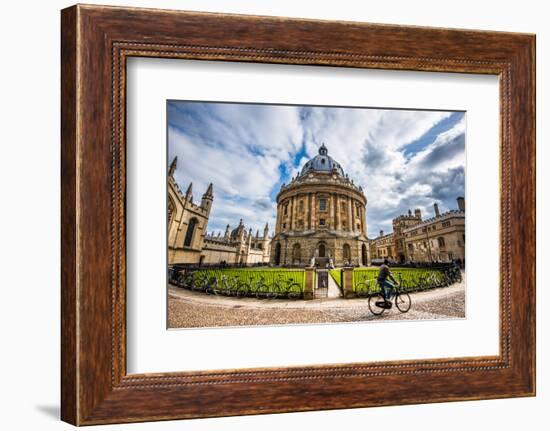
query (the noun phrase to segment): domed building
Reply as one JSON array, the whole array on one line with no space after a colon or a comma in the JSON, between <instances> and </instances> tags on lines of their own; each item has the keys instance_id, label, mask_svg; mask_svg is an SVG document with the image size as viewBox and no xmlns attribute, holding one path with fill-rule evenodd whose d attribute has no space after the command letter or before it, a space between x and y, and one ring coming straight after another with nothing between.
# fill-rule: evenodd
<instances>
[{"instance_id":1,"label":"domed building","mask_svg":"<svg viewBox=\"0 0 550 431\"><path fill-rule=\"evenodd\" d=\"M277 218L274 236L271 243L271 263L278 266L304 266L313 264L323 267L331 263L336 266L355 265L368 265L368 248L366 214L367 199L361 187L355 184L344 171L340 164L328 155L328 150L323 143L315 157L305 163L300 174L287 185L283 184L277 196Z\"/></svg>"}]
</instances>

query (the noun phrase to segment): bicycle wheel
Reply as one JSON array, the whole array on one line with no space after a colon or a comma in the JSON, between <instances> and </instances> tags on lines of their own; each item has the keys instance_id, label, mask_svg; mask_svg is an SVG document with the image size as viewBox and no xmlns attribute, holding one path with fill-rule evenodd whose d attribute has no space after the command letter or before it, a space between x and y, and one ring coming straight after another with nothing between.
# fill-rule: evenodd
<instances>
[{"instance_id":1,"label":"bicycle wheel","mask_svg":"<svg viewBox=\"0 0 550 431\"><path fill-rule=\"evenodd\" d=\"M368 303L369 309L370 310L372 314L377 315L377 316L383 314L386 309L385 307L381 307L377 304L384 303L385 301L383 296L380 292L375 294L371 295L370 294Z\"/></svg>"},{"instance_id":2,"label":"bicycle wheel","mask_svg":"<svg viewBox=\"0 0 550 431\"><path fill-rule=\"evenodd\" d=\"M194 280L194 276L192 273L187 275L183 278L182 287L187 289L191 289L193 285Z\"/></svg>"},{"instance_id":3,"label":"bicycle wheel","mask_svg":"<svg viewBox=\"0 0 550 431\"><path fill-rule=\"evenodd\" d=\"M409 311L411 307L411 300L410 295L406 292L397 292L394 301L397 308L400 312L405 313Z\"/></svg>"},{"instance_id":4,"label":"bicycle wheel","mask_svg":"<svg viewBox=\"0 0 550 431\"><path fill-rule=\"evenodd\" d=\"M191 288L192 291L204 291L207 280L207 277L203 274L200 274L200 273L195 276L194 276Z\"/></svg>"},{"instance_id":5,"label":"bicycle wheel","mask_svg":"<svg viewBox=\"0 0 550 431\"><path fill-rule=\"evenodd\" d=\"M269 294L269 287L266 283L260 282L260 283L257 287L255 292L257 300L258 299L263 299L268 298Z\"/></svg>"},{"instance_id":6,"label":"bicycle wheel","mask_svg":"<svg viewBox=\"0 0 550 431\"><path fill-rule=\"evenodd\" d=\"M236 296L239 284L239 283L238 279L234 279L231 279L228 283L226 294L229 296Z\"/></svg>"},{"instance_id":7,"label":"bicycle wheel","mask_svg":"<svg viewBox=\"0 0 550 431\"><path fill-rule=\"evenodd\" d=\"M212 294L216 293L216 289L218 282L217 278L215 277L210 277L212 278L207 278L204 288L204 292L208 294Z\"/></svg>"},{"instance_id":8,"label":"bicycle wheel","mask_svg":"<svg viewBox=\"0 0 550 431\"><path fill-rule=\"evenodd\" d=\"M268 285L266 283L266 286L268 286L267 298L270 299L275 299L279 296L280 288L278 284L274 282Z\"/></svg>"},{"instance_id":9,"label":"bicycle wheel","mask_svg":"<svg viewBox=\"0 0 550 431\"><path fill-rule=\"evenodd\" d=\"M247 296L250 289L250 286L245 282L241 282L243 283L240 283L236 290L236 296L239 297L245 297Z\"/></svg>"},{"instance_id":10,"label":"bicycle wheel","mask_svg":"<svg viewBox=\"0 0 550 431\"><path fill-rule=\"evenodd\" d=\"M287 295L289 299L298 299L302 296L301 287L298 283L294 283L289 286L289 287L287 291Z\"/></svg>"},{"instance_id":11,"label":"bicycle wheel","mask_svg":"<svg viewBox=\"0 0 550 431\"><path fill-rule=\"evenodd\" d=\"M355 284L355 294L357 297L364 298L369 296L369 287L367 283L363 282L359 282Z\"/></svg>"}]
</instances>

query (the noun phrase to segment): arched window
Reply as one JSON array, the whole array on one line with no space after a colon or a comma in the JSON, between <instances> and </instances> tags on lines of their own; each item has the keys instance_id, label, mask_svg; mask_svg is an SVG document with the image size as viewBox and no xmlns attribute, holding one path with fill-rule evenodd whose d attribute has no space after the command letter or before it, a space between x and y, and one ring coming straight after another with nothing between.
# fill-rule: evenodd
<instances>
[{"instance_id":1,"label":"arched window","mask_svg":"<svg viewBox=\"0 0 550 431\"><path fill-rule=\"evenodd\" d=\"M440 248L446 247L445 246L445 241L443 237L439 237L438 240L438 244Z\"/></svg>"},{"instance_id":2,"label":"arched window","mask_svg":"<svg viewBox=\"0 0 550 431\"><path fill-rule=\"evenodd\" d=\"M347 244L347 243L343 245L343 257L344 263L349 264L351 260L351 252L349 244Z\"/></svg>"},{"instance_id":3,"label":"arched window","mask_svg":"<svg viewBox=\"0 0 550 431\"><path fill-rule=\"evenodd\" d=\"M189 222L189 223L183 245L187 247L190 247L193 239L195 229L198 222L196 218L192 218Z\"/></svg>"},{"instance_id":4,"label":"arched window","mask_svg":"<svg viewBox=\"0 0 550 431\"><path fill-rule=\"evenodd\" d=\"M293 264L299 264L301 261L301 249L300 244L296 243L298 244L294 244L292 252L292 260Z\"/></svg>"},{"instance_id":5,"label":"arched window","mask_svg":"<svg viewBox=\"0 0 550 431\"><path fill-rule=\"evenodd\" d=\"M362 263L363 265L367 265L367 249L365 244L363 244L362 247Z\"/></svg>"},{"instance_id":6,"label":"arched window","mask_svg":"<svg viewBox=\"0 0 550 431\"><path fill-rule=\"evenodd\" d=\"M326 253L325 245L322 243L320 244L319 245L318 251L318 255L320 258L324 258Z\"/></svg>"}]
</instances>

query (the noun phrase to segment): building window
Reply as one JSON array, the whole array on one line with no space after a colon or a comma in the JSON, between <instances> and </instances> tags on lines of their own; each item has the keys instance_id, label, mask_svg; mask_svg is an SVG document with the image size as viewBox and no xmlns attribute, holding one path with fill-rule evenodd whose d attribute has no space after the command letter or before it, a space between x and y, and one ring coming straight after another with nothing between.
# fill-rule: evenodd
<instances>
[{"instance_id":1,"label":"building window","mask_svg":"<svg viewBox=\"0 0 550 431\"><path fill-rule=\"evenodd\" d=\"M183 245L186 247L190 247L191 245L194 234L195 228L196 228L197 220L196 218L192 218L189 222L188 228L186 234Z\"/></svg>"},{"instance_id":2,"label":"building window","mask_svg":"<svg viewBox=\"0 0 550 431\"><path fill-rule=\"evenodd\" d=\"M326 199L322 198L319 201L319 210L322 211L326 211L326 203L327 205Z\"/></svg>"},{"instance_id":3,"label":"building window","mask_svg":"<svg viewBox=\"0 0 550 431\"><path fill-rule=\"evenodd\" d=\"M287 215L288 213L288 203L285 203L284 206L284 215Z\"/></svg>"},{"instance_id":4,"label":"building window","mask_svg":"<svg viewBox=\"0 0 550 431\"><path fill-rule=\"evenodd\" d=\"M345 212L346 210L346 202L341 202L341 212Z\"/></svg>"},{"instance_id":5,"label":"building window","mask_svg":"<svg viewBox=\"0 0 550 431\"><path fill-rule=\"evenodd\" d=\"M447 222L443 222L442 225L443 228L448 227L450 227L451 223L450 221L445 221Z\"/></svg>"},{"instance_id":6,"label":"building window","mask_svg":"<svg viewBox=\"0 0 550 431\"><path fill-rule=\"evenodd\" d=\"M299 202L299 211L302 213L304 210L304 202L305 201L301 200Z\"/></svg>"},{"instance_id":7,"label":"building window","mask_svg":"<svg viewBox=\"0 0 550 431\"><path fill-rule=\"evenodd\" d=\"M319 219L319 224L320 226L324 226L325 224L325 219Z\"/></svg>"},{"instance_id":8,"label":"building window","mask_svg":"<svg viewBox=\"0 0 550 431\"><path fill-rule=\"evenodd\" d=\"M286 223L283 223L283 229L286 229L286 225L287 227Z\"/></svg>"},{"instance_id":9,"label":"building window","mask_svg":"<svg viewBox=\"0 0 550 431\"><path fill-rule=\"evenodd\" d=\"M356 206L356 216L360 216L360 207L358 206Z\"/></svg>"},{"instance_id":10,"label":"building window","mask_svg":"<svg viewBox=\"0 0 550 431\"><path fill-rule=\"evenodd\" d=\"M445 247L445 241L443 237L439 237L438 240L438 246L441 248Z\"/></svg>"}]
</instances>

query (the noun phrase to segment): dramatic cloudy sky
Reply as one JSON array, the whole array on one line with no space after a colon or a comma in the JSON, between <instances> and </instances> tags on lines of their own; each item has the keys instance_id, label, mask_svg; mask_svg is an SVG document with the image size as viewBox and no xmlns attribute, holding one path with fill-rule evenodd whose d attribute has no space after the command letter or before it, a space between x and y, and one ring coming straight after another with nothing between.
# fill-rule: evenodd
<instances>
[{"instance_id":1,"label":"dramatic cloudy sky","mask_svg":"<svg viewBox=\"0 0 550 431\"><path fill-rule=\"evenodd\" d=\"M297 174L307 160L317 154L319 145L324 142L328 149L328 154L338 161L356 184L362 185L367 197L367 220L369 237L376 237L380 230L391 231L391 220L409 209L420 208L425 216L433 216L433 203L437 201L442 211L456 208L456 196L464 196L465 162L465 133L466 121L464 112L418 111L379 109L285 106L168 101L168 163L177 155L179 163L174 177L184 192L189 182L193 182L194 201L199 201L209 182L214 184L214 203L208 227L209 231L223 231L227 223L234 227L242 217L247 227L262 232L267 221L273 229L276 212L275 197L282 183L288 183L291 177Z\"/></svg>"}]
</instances>

